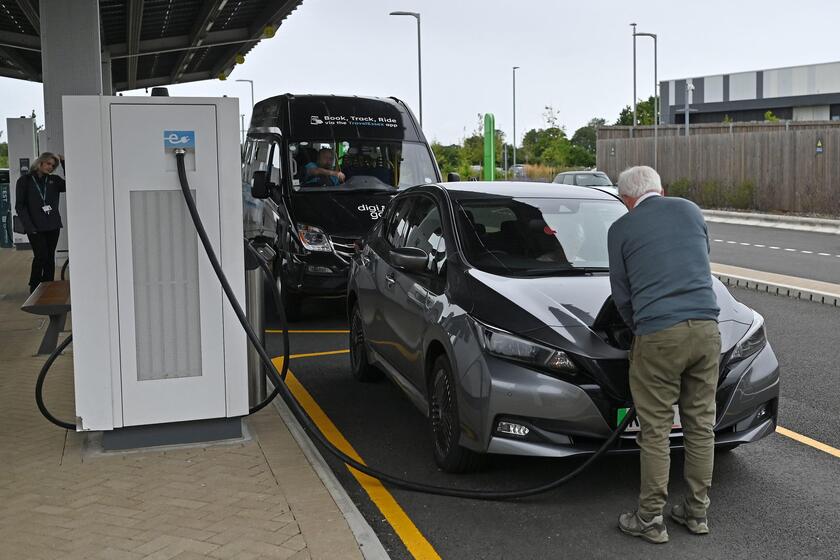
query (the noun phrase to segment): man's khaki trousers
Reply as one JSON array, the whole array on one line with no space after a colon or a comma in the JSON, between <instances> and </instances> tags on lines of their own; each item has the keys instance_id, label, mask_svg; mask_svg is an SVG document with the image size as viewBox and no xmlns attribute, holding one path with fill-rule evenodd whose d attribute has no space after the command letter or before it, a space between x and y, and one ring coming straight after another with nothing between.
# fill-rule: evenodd
<instances>
[{"instance_id":1,"label":"man's khaki trousers","mask_svg":"<svg viewBox=\"0 0 840 560\"><path fill-rule=\"evenodd\" d=\"M641 486L638 511L646 517L661 514L666 503L670 464L669 436L673 420L673 405L679 404L685 447L684 475L689 491L685 499L687 516L704 517L709 505L708 491L711 485L714 459L714 446L715 398L721 345L717 322L708 320L688 320L649 335L637 335L630 353L630 386L641 429L638 439L641 450Z\"/></svg>"}]
</instances>

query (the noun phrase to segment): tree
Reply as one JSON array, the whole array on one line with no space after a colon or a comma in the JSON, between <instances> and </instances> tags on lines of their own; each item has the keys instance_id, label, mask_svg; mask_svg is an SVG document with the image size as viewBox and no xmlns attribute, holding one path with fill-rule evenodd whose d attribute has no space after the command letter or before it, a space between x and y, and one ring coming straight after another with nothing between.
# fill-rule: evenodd
<instances>
[{"instance_id":1,"label":"tree","mask_svg":"<svg viewBox=\"0 0 840 560\"><path fill-rule=\"evenodd\" d=\"M639 100L637 103L637 125L654 125L654 97L652 96L645 100ZM627 105L620 113L615 125L633 126L633 112L632 107Z\"/></svg>"},{"instance_id":2,"label":"tree","mask_svg":"<svg viewBox=\"0 0 840 560\"><path fill-rule=\"evenodd\" d=\"M764 113L764 120L767 122L778 122L779 118L771 111L773 110L769 110Z\"/></svg>"},{"instance_id":3,"label":"tree","mask_svg":"<svg viewBox=\"0 0 840 560\"><path fill-rule=\"evenodd\" d=\"M456 144L445 146L437 142L433 142L431 146L439 167L444 176L450 172L459 172L463 166L462 155L462 147Z\"/></svg>"}]
</instances>

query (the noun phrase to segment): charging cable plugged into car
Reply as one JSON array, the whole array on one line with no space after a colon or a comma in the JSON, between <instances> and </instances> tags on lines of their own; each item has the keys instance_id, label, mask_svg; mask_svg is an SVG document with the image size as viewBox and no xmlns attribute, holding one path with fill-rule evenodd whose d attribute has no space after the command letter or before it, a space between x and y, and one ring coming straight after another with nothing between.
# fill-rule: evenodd
<instances>
[{"instance_id":1,"label":"charging cable plugged into car","mask_svg":"<svg viewBox=\"0 0 840 560\"><path fill-rule=\"evenodd\" d=\"M223 270L200 217L188 183L185 162L186 149L179 148L174 150L182 194L202 246L226 297L249 340L258 354L266 374L274 386L272 393L260 403L249 410L250 415L261 409L279 395L308 434L333 456L355 470L404 490L443 496L477 500L506 500L529 497L551 491L569 482L608 452L635 418L635 409L631 407L616 428L597 450L573 470L561 477L544 484L518 490L473 490L439 486L412 481L372 468L349 456L334 446L312 421L285 383L290 355L288 328L280 291L275 282L270 281L284 339L283 361L279 371L276 367L259 337L248 320ZM51 365L73 338L70 334L46 361L39 375L36 387L36 399L40 411L49 421L65 429L76 429L75 425L57 419L48 411L43 401L43 388L44 380ZM269 267L250 243L245 243L246 248L259 262L260 267L270 280L274 278ZM523 435L524 427L513 423L506 423L503 429L514 435Z\"/></svg>"}]
</instances>

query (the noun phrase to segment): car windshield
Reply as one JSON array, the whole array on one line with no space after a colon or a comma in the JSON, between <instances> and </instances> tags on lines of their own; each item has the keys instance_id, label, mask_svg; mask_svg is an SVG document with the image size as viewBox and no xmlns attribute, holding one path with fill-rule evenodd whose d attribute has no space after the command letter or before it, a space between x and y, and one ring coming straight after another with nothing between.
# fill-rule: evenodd
<instances>
[{"instance_id":1,"label":"car windshield","mask_svg":"<svg viewBox=\"0 0 840 560\"><path fill-rule=\"evenodd\" d=\"M611 224L628 210L617 200L591 200L579 199L495 197L497 198L461 200L458 205L457 225L466 258L475 267L490 273L515 276L530 275L578 274L608 269L607 233Z\"/></svg>"},{"instance_id":2,"label":"car windshield","mask_svg":"<svg viewBox=\"0 0 840 560\"><path fill-rule=\"evenodd\" d=\"M608 176L604 174L578 174L577 177L576 184L580 186L612 186L612 183Z\"/></svg>"},{"instance_id":3,"label":"car windshield","mask_svg":"<svg viewBox=\"0 0 840 560\"><path fill-rule=\"evenodd\" d=\"M293 187L295 191L374 191L391 192L414 185L433 182L437 177L428 149L423 143L389 140L356 139L350 140L301 141L290 143L290 151Z\"/></svg>"}]
</instances>

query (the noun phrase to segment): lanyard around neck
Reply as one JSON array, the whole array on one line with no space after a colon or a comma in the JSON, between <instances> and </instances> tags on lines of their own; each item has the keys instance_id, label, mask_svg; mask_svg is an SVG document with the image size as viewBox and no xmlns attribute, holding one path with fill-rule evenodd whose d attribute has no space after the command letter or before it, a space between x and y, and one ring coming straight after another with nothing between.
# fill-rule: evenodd
<instances>
[{"instance_id":1,"label":"lanyard around neck","mask_svg":"<svg viewBox=\"0 0 840 560\"><path fill-rule=\"evenodd\" d=\"M43 186L40 184L33 174L31 176L36 186L36 188L45 205L46 203L46 188L48 176L44 178L44 182Z\"/></svg>"}]
</instances>

